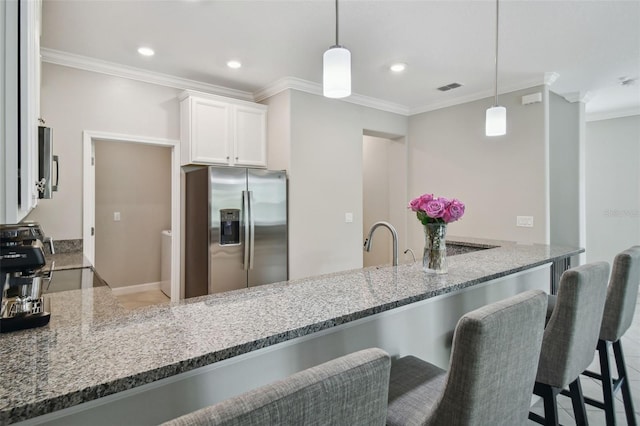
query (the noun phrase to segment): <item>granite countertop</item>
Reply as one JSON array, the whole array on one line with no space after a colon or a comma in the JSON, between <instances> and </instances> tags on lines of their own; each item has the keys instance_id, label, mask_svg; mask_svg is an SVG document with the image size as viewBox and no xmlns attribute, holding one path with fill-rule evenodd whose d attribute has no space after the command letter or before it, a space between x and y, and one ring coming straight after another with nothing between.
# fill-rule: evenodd
<instances>
[{"instance_id":1,"label":"granite countertop","mask_svg":"<svg viewBox=\"0 0 640 426\"><path fill-rule=\"evenodd\" d=\"M80 250L76 252L69 252L53 254L45 254L46 265L42 268L45 270L60 270L82 268L92 267L93 266L86 258Z\"/></svg>"},{"instance_id":2,"label":"granite countertop","mask_svg":"<svg viewBox=\"0 0 640 426\"><path fill-rule=\"evenodd\" d=\"M127 312L121 309L111 309L114 300L108 288L97 288L74 291L73 298L61 292L59 302L65 306L58 311L53 304L50 326L2 335L0 341L3 385L0 389L0 424L12 423L72 406L282 342L415 302L455 291L580 253L580 248L508 243L500 247L449 257L449 273L445 275L427 275L422 270L420 261L395 267L373 267L278 283L195 298L168 305L158 305ZM56 312L64 312L65 320L55 321Z\"/></svg>"}]
</instances>

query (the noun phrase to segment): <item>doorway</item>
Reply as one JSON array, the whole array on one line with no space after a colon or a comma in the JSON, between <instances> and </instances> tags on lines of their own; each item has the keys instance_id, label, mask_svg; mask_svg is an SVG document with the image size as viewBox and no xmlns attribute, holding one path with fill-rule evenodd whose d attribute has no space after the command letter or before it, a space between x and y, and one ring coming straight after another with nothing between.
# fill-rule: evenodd
<instances>
[{"instance_id":1,"label":"doorway","mask_svg":"<svg viewBox=\"0 0 640 426\"><path fill-rule=\"evenodd\" d=\"M379 221L386 221L393 225L398 234L399 264L403 261L403 252L406 245L406 214L407 174L405 137L369 132L365 131L363 137L363 234L366 239L372 225ZM377 229L370 253L363 250L363 266L391 265L392 261L392 239L389 231Z\"/></svg>"},{"instance_id":2,"label":"doorway","mask_svg":"<svg viewBox=\"0 0 640 426\"><path fill-rule=\"evenodd\" d=\"M178 301L180 297L180 168L178 141L135 136L84 131L83 136L83 173L83 247L84 255L112 287L125 289L132 284L149 284L160 287L160 249L161 231L171 230L170 285L168 290L172 301ZM156 203L163 198L169 198L168 211L155 213L158 220L153 219L158 236L147 234L141 236L136 229L145 227L147 233L149 228L141 224L139 217L149 216L155 209L145 204ZM164 174L168 173L168 185L152 191L150 187L159 184L143 174L156 173L146 169L148 163L153 161L164 161ZM137 272L135 262L130 262L124 254L129 250L148 251L149 258L133 256L139 261ZM111 188L104 193L97 194L106 185ZM98 232L102 233L103 240L96 242ZM150 201L149 197L152 192L156 193L153 198L157 201ZM96 169L102 177L96 180ZM136 283L141 280L147 283Z\"/></svg>"}]
</instances>

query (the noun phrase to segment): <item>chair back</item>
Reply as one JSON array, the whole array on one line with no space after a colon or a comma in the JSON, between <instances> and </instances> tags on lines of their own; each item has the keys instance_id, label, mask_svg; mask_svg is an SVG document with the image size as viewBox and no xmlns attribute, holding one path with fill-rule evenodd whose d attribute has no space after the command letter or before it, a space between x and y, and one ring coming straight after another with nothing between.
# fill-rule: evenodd
<instances>
[{"instance_id":1,"label":"chair back","mask_svg":"<svg viewBox=\"0 0 640 426\"><path fill-rule=\"evenodd\" d=\"M603 318L600 331L600 339L614 342L620 339L632 323L636 307L640 280L640 246L634 246L616 255L614 259L611 275L608 286Z\"/></svg>"},{"instance_id":2,"label":"chair back","mask_svg":"<svg viewBox=\"0 0 640 426\"><path fill-rule=\"evenodd\" d=\"M164 424L165 426L210 425L239 426L288 425L294 426L307 425L384 425L386 421L386 413L390 367L390 356L379 348L371 348L344 356L302 371L277 382L267 385L175 419Z\"/></svg>"},{"instance_id":3,"label":"chair back","mask_svg":"<svg viewBox=\"0 0 640 426\"><path fill-rule=\"evenodd\" d=\"M544 332L541 352L536 381L555 387L564 388L573 381L587 368L594 358L594 352L597 345L604 307L609 270L608 262L595 262L570 269L564 272L561 277L555 307Z\"/></svg>"},{"instance_id":4,"label":"chair back","mask_svg":"<svg viewBox=\"0 0 640 426\"><path fill-rule=\"evenodd\" d=\"M454 333L452 353L444 391L427 423L429 425L526 425L544 328L547 298L542 290L532 290L486 306L466 314L459 320Z\"/></svg>"}]
</instances>

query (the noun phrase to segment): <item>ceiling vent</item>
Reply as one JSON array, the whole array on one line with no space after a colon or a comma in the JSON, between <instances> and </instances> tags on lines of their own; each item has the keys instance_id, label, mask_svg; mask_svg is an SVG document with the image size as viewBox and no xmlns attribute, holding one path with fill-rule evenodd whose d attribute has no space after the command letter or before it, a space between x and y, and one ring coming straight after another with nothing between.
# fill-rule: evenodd
<instances>
[{"instance_id":1,"label":"ceiling vent","mask_svg":"<svg viewBox=\"0 0 640 426\"><path fill-rule=\"evenodd\" d=\"M437 90L442 91L447 91L458 88L462 86L462 84L456 83L455 82L450 84L442 86L437 88Z\"/></svg>"}]
</instances>

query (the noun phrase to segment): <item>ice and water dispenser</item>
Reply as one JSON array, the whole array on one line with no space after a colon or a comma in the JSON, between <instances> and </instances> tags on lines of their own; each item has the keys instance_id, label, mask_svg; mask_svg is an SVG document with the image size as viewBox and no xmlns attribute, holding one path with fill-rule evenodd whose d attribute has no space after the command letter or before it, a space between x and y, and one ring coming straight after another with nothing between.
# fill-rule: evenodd
<instances>
[{"instance_id":1,"label":"ice and water dispenser","mask_svg":"<svg viewBox=\"0 0 640 426\"><path fill-rule=\"evenodd\" d=\"M220 209L220 245L235 245L240 244L240 209Z\"/></svg>"}]
</instances>

